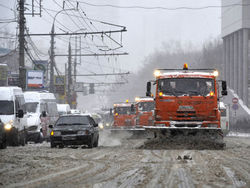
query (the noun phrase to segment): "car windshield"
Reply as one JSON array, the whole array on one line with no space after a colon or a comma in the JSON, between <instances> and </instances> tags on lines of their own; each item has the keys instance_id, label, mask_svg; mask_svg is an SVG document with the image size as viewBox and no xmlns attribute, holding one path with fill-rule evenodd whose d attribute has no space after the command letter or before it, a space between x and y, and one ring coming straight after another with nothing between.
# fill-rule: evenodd
<instances>
[{"instance_id":1,"label":"car windshield","mask_svg":"<svg viewBox=\"0 0 250 188\"><path fill-rule=\"evenodd\" d=\"M89 125L90 123L89 124L89 120L88 116L62 116L57 120L56 125L57 126L61 126L76 125Z\"/></svg>"},{"instance_id":2,"label":"car windshield","mask_svg":"<svg viewBox=\"0 0 250 188\"><path fill-rule=\"evenodd\" d=\"M215 91L214 88L214 81L213 79L205 78L168 78L166 79L162 79L158 80L158 91L163 93L164 95L177 96L186 96L184 95L193 96L208 96L210 93Z\"/></svg>"},{"instance_id":3,"label":"car windshield","mask_svg":"<svg viewBox=\"0 0 250 188\"><path fill-rule=\"evenodd\" d=\"M10 115L14 114L14 102L12 101L0 101L0 115Z\"/></svg>"},{"instance_id":4,"label":"car windshield","mask_svg":"<svg viewBox=\"0 0 250 188\"><path fill-rule=\"evenodd\" d=\"M25 104L26 106L26 108L27 112L34 113L35 113L37 108L38 102L30 102Z\"/></svg>"},{"instance_id":5,"label":"car windshield","mask_svg":"<svg viewBox=\"0 0 250 188\"><path fill-rule=\"evenodd\" d=\"M135 109L134 108L129 106L130 107L127 106L125 107L116 107L115 109L115 113L122 114L135 114Z\"/></svg>"},{"instance_id":6,"label":"car windshield","mask_svg":"<svg viewBox=\"0 0 250 188\"><path fill-rule=\"evenodd\" d=\"M152 102L140 102L138 106L140 112L141 111L149 111L154 110L155 103L153 102L155 101L150 101Z\"/></svg>"}]
</instances>

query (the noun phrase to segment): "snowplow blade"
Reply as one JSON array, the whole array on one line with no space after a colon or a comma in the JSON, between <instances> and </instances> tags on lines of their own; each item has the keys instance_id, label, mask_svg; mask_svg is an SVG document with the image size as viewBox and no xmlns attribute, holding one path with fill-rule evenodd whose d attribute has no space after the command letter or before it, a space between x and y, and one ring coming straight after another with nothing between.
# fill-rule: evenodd
<instances>
[{"instance_id":1,"label":"snowplow blade","mask_svg":"<svg viewBox=\"0 0 250 188\"><path fill-rule=\"evenodd\" d=\"M197 128L181 127L183 128L169 127L145 126L145 133L146 131L148 136L149 134L149 138L154 139L162 140L167 139L176 140L180 139L184 142L188 141L189 142L200 143L202 142L206 144L208 143L212 143L220 146L224 148L225 144L223 141L223 133L221 129L219 128L203 128L201 127Z\"/></svg>"}]
</instances>

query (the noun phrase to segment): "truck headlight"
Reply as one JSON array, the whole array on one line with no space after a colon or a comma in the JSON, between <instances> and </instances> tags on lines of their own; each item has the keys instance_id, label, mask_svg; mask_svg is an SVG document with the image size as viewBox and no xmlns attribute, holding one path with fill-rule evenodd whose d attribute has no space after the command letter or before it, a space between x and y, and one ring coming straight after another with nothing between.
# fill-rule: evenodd
<instances>
[{"instance_id":1,"label":"truck headlight","mask_svg":"<svg viewBox=\"0 0 250 188\"><path fill-rule=\"evenodd\" d=\"M4 125L4 129L8 131L12 129L13 125L13 120L10 120L9 122Z\"/></svg>"}]
</instances>

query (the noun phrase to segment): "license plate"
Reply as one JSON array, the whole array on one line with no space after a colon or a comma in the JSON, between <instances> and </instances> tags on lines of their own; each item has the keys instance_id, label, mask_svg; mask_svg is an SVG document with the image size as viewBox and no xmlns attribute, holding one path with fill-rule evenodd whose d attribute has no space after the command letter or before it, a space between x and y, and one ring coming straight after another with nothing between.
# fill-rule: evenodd
<instances>
[{"instance_id":1,"label":"license plate","mask_svg":"<svg viewBox=\"0 0 250 188\"><path fill-rule=\"evenodd\" d=\"M77 138L74 136L64 136L63 135L62 140L75 140Z\"/></svg>"}]
</instances>

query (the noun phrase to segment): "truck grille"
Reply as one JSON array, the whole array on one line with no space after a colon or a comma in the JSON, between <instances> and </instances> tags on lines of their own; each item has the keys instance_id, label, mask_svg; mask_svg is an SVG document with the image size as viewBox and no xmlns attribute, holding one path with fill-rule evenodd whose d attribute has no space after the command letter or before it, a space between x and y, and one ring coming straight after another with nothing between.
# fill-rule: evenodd
<instances>
[{"instance_id":1,"label":"truck grille","mask_svg":"<svg viewBox=\"0 0 250 188\"><path fill-rule=\"evenodd\" d=\"M195 124L176 124L175 127L182 128L180 127L184 127L193 128L198 127L201 125Z\"/></svg>"},{"instance_id":2,"label":"truck grille","mask_svg":"<svg viewBox=\"0 0 250 188\"><path fill-rule=\"evenodd\" d=\"M196 117L196 112L194 111L177 111L177 118L196 118L197 116Z\"/></svg>"}]
</instances>

